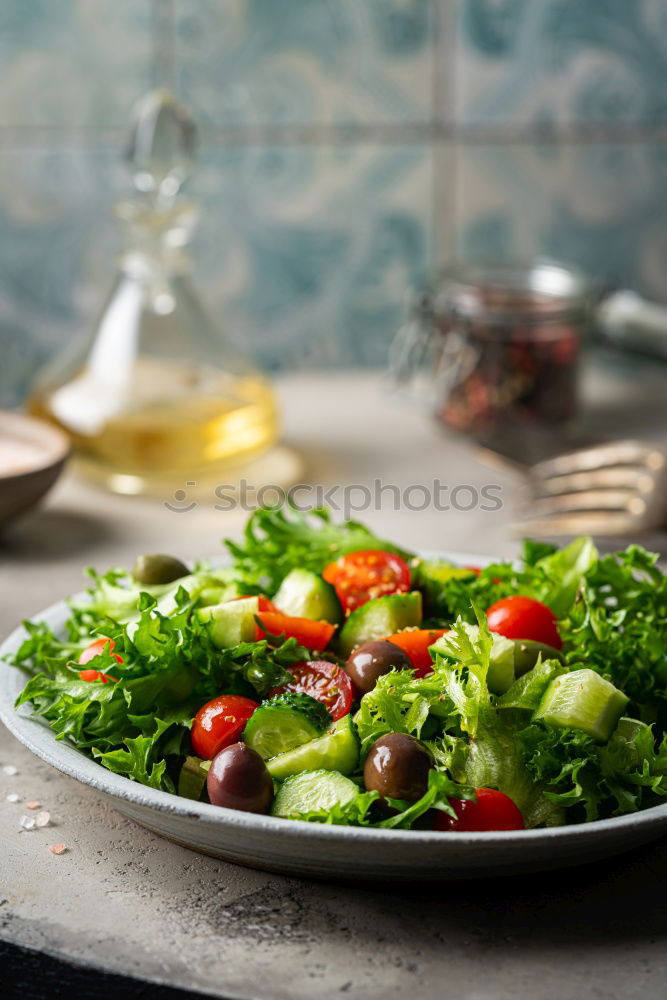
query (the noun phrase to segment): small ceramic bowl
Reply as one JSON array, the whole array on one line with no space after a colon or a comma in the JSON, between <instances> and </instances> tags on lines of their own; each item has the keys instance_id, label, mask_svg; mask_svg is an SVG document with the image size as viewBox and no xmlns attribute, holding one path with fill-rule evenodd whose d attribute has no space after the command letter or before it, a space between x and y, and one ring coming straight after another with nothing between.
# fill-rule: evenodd
<instances>
[{"instance_id":1,"label":"small ceramic bowl","mask_svg":"<svg viewBox=\"0 0 667 1000\"><path fill-rule=\"evenodd\" d=\"M65 434L49 424L29 416L0 410L0 525L33 507L55 483L63 468L70 451L70 443Z\"/></svg>"}]
</instances>

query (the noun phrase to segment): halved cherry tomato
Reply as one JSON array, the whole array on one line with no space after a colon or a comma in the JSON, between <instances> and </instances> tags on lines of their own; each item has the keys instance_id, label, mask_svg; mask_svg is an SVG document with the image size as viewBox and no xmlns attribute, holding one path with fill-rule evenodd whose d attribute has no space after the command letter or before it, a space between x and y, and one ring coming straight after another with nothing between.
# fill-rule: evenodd
<instances>
[{"instance_id":1,"label":"halved cherry tomato","mask_svg":"<svg viewBox=\"0 0 667 1000\"><path fill-rule=\"evenodd\" d=\"M538 601L528 597L516 595L499 600L486 610L489 629L510 639L520 639L538 641L559 650L562 646L562 641L557 628L557 620L550 608Z\"/></svg>"},{"instance_id":2,"label":"halved cherry tomato","mask_svg":"<svg viewBox=\"0 0 667 1000\"><path fill-rule=\"evenodd\" d=\"M108 647L108 651L118 663L123 663L123 658L119 655L112 652L115 647L115 641L107 637L99 637L83 650L77 662L82 665L87 663L96 656L102 654Z\"/></svg>"},{"instance_id":3,"label":"halved cherry tomato","mask_svg":"<svg viewBox=\"0 0 667 1000\"><path fill-rule=\"evenodd\" d=\"M279 613L278 609L270 599L264 595L258 595L258 608L259 612L264 612ZM254 595L242 595L231 600L240 600Z\"/></svg>"},{"instance_id":4,"label":"halved cherry tomato","mask_svg":"<svg viewBox=\"0 0 667 1000\"><path fill-rule=\"evenodd\" d=\"M285 615L279 612L260 612L257 617L262 622L263 628L258 626L257 639L263 639L267 633L274 635L285 634L287 638L294 638L302 645L309 649L320 651L327 646L335 631L335 626L323 621L317 621L303 617Z\"/></svg>"},{"instance_id":5,"label":"halved cherry tomato","mask_svg":"<svg viewBox=\"0 0 667 1000\"><path fill-rule=\"evenodd\" d=\"M324 579L333 585L344 611L348 614L372 599L391 594L408 592L410 588L411 576L410 569L403 559L394 553L381 550L364 550L350 553L340 558L326 567L323 573Z\"/></svg>"},{"instance_id":6,"label":"halved cherry tomato","mask_svg":"<svg viewBox=\"0 0 667 1000\"><path fill-rule=\"evenodd\" d=\"M335 721L350 713L353 697L351 678L336 664L322 659L291 664L287 669L293 674L294 681L268 692L270 696L287 692L304 693L323 703Z\"/></svg>"},{"instance_id":7,"label":"halved cherry tomato","mask_svg":"<svg viewBox=\"0 0 667 1000\"><path fill-rule=\"evenodd\" d=\"M457 815L456 819L441 811L436 812L435 830L464 832L517 830L526 828L521 812L511 798L499 791L487 788L475 788L476 800L449 799Z\"/></svg>"},{"instance_id":8,"label":"halved cherry tomato","mask_svg":"<svg viewBox=\"0 0 667 1000\"><path fill-rule=\"evenodd\" d=\"M117 682L118 678L100 671L93 669L86 669L79 672L79 678L85 681L90 682L100 681L105 684L109 681Z\"/></svg>"},{"instance_id":9,"label":"halved cherry tomato","mask_svg":"<svg viewBox=\"0 0 667 1000\"><path fill-rule=\"evenodd\" d=\"M409 656L413 664L416 677L424 677L433 671L433 662L428 648L450 629L406 629L406 630L387 636L386 639L398 646Z\"/></svg>"},{"instance_id":10,"label":"halved cherry tomato","mask_svg":"<svg viewBox=\"0 0 667 1000\"><path fill-rule=\"evenodd\" d=\"M230 745L239 741L248 720L259 706L257 702L239 695L222 695L213 699L200 708L193 721L191 732L192 747L196 755L205 759L211 759L221 750Z\"/></svg>"}]
</instances>

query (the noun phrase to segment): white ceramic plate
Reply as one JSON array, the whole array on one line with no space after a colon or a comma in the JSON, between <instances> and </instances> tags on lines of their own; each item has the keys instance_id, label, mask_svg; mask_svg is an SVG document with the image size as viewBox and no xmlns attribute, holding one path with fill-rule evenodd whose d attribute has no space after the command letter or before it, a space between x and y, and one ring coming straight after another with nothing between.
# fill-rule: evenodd
<instances>
[{"instance_id":1,"label":"white ceramic plate","mask_svg":"<svg viewBox=\"0 0 667 1000\"><path fill-rule=\"evenodd\" d=\"M480 833L446 833L348 828L297 822L230 810L188 800L137 784L109 771L70 746L55 740L53 732L41 721L31 718L28 705L17 712L12 706L26 679L23 673L0 662L0 719L25 746L46 762L108 798L119 811L155 833L195 850L248 866L296 875L341 880L428 880L481 877L564 867L612 855L657 838L667 831L667 803L636 814L569 827L516 832ZM66 603L59 602L37 617L57 631L62 630L69 613ZM0 647L0 657L16 652L26 633L20 627Z\"/></svg>"}]
</instances>

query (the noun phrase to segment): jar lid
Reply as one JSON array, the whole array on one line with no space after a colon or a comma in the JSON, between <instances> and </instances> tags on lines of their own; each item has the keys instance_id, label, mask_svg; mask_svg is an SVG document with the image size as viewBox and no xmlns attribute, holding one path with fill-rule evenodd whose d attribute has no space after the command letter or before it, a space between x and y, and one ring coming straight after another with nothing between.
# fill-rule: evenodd
<instances>
[{"instance_id":1,"label":"jar lid","mask_svg":"<svg viewBox=\"0 0 667 1000\"><path fill-rule=\"evenodd\" d=\"M505 323L518 320L522 322L552 322L570 318L584 312L591 302L592 285L586 276L576 268L550 259L540 258L530 263L513 261L503 262L480 261L456 265L446 270L438 283L434 297L436 313L454 314L468 318L478 318L488 323Z\"/></svg>"}]
</instances>

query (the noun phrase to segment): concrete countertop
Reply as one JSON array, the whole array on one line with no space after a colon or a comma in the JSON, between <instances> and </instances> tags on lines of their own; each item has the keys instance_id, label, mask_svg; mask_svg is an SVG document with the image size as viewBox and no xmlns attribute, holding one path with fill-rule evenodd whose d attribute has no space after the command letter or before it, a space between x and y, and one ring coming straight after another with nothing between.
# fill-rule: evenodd
<instances>
[{"instance_id":1,"label":"concrete countertop","mask_svg":"<svg viewBox=\"0 0 667 1000\"><path fill-rule=\"evenodd\" d=\"M348 995L360 998L500 998L663 997L667 967L667 907L661 887L667 877L667 842L584 869L500 881L402 889L318 884L243 869L203 857L157 838L125 819L90 790L37 761L4 731L0 732L0 938L114 971L221 997L246 998L325 998ZM376 477L401 489L413 484L498 485L503 507L495 511L410 512L385 508L355 513L378 531L411 547L508 555L516 548L508 533L517 484L509 475L479 464L468 446L448 436L425 415L397 402L375 376L295 376L280 380L287 439L304 457L308 482L371 484ZM0 633L81 586L81 567L131 563L138 552L162 549L187 558L216 554L220 537L238 535L247 514L214 510L215 497L200 497L192 511L174 513L159 499L116 498L98 491L67 474L43 508L8 529L0 546ZM635 434L647 425L634 426L607 401L620 398L614 365L587 381L592 426L611 427L610 412ZM652 427L664 393L664 373L648 365L641 368L642 398L651 398ZM32 799L51 812L52 826L23 832L18 822ZM67 853L55 857L47 847L56 841L67 844ZM665 552L667 535L649 540ZM15 792L22 801L6 801Z\"/></svg>"}]
</instances>

